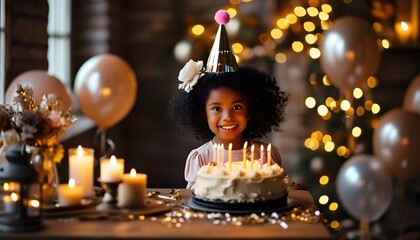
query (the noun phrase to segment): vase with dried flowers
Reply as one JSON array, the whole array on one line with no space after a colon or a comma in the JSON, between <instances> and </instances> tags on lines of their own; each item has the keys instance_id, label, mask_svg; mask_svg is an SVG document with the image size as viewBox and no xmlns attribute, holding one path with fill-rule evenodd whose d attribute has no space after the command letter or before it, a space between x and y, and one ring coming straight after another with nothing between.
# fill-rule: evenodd
<instances>
[{"instance_id":1,"label":"vase with dried flowers","mask_svg":"<svg viewBox=\"0 0 420 240\"><path fill-rule=\"evenodd\" d=\"M64 155L64 148L60 143L60 139L66 132L69 126L76 120L73 116L71 109L67 109L63 115L59 98L55 94L51 93L43 95L42 99L35 99L33 95L33 91L30 87L18 85L15 96L11 105L0 105L0 134L2 144L0 150L0 157L3 158L7 149L15 143L26 144L32 155L31 162L38 171L43 190L43 198L44 204L49 205L54 204L56 197L59 180L56 166L62 159Z\"/></svg>"}]
</instances>

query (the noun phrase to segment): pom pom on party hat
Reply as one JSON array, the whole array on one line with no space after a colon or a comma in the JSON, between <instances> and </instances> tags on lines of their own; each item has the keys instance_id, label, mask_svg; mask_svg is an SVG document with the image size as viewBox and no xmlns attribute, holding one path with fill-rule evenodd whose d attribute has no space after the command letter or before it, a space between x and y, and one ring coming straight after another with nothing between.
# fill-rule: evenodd
<instances>
[{"instance_id":1,"label":"pom pom on party hat","mask_svg":"<svg viewBox=\"0 0 420 240\"><path fill-rule=\"evenodd\" d=\"M214 18L219 25L211 51L207 62L206 71L207 72L223 73L226 72L236 72L238 69L238 65L234 54L224 25L228 23L230 19L228 12L224 10L220 10L216 12L216 13Z\"/></svg>"}]
</instances>

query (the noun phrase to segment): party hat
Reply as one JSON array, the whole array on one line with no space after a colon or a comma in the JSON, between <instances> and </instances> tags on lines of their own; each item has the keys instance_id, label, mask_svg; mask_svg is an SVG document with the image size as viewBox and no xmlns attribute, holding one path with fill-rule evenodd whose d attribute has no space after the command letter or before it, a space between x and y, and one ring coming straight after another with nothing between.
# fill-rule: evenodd
<instances>
[{"instance_id":1,"label":"party hat","mask_svg":"<svg viewBox=\"0 0 420 240\"><path fill-rule=\"evenodd\" d=\"M214 17L219 26L212 48L208 59L206 68L206 72L213 72L217 73L232 72L236 72L238 69L238 67L234 53L233 53L231 45L224 25L228 23L230 19L228 12L224 10L220 10L216 12L215 17Z\"/></svg>"}]
</instances>

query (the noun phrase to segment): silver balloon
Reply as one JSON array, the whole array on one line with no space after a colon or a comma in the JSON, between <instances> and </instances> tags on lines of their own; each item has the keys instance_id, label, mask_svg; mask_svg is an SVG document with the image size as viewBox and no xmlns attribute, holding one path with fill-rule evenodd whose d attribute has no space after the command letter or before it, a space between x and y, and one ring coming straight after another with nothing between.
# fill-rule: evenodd
<instances>
[{"instance_id":1,"label":"silver balloon","mask_svg":"<svg viewBox=\"0 0 420 240\"><path fill-rule=\"evenodd\" d=\"M379 219L385 212L388 208L391 202L393 193L393 185L391 176L381 162L371 155L356 155L348 159L342 166L339 171L336 182L337 192L343 206L350 215L362 221L371 222Z\"/></svg>"}]
</instances>

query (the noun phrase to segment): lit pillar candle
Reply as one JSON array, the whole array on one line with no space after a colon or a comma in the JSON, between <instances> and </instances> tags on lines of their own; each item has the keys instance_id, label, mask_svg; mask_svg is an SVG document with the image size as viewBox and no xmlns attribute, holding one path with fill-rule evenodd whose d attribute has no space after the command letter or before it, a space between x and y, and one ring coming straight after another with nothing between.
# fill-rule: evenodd
<instances>
[{"instance_id":1,"label":"lit pillar candle","mask_svg":"<svg viewBox=\"0 0 420 240\"><path fill-rule=\"evenodd\" d=\"M221 167L221 145L219 144L217 144L217 167Z\"/></svg>"},{"instance_id":2,"label":"lit pillar candle","mask_svg":"<svg viewBox=\"0 0 420 240\"><path fill-rule=\"evenodd\" d=\"M228 148L228 156L229 172L233 171L232 170L232 143L229 143Z\"/></svg>"},{"instance_id":3,"label":"lit pillar candle","mask_svg":"<svg viewBox=\"0 0 420 240\"><path fill-rule=\"evenodd\" d=\"M410 41L411 40L411 36L412 30L411 23L402 21L400 22L396 22L395 25L395 31L398 38L401 43L406 43Z\"/></svg>"},{"instance_id":4,"label":"lit pillar candle","mask_svg":"<svg viewBox=\"0 0 420 240\"><path fill-rule=\"evenodd\" d=\"M130 174L124 174L123 178L123 182L119 185L118 194L118 205L123 208L137 208L142 207L146 205L145 198L147 193L146 189L147 189L147 174L137 174L134 168L130 170Z\"/></svg>"},{"instance_id":5,"label":"lit pillar candle","mask_svg":"<svg viewBox=\"0 0 420 240\"><path fill-rule=\"evenodd\" d=\"M267 165L270 166L271 164L271 144L272 143L268 144L267 149Z\"/></svg>"},{"instance_id":6,"label":"lit pillar candle","mask_svg":"<svg viewBox=\"0 0 420 240\"><path fill-rule=\"evenodd\" d=\"M254 155L255 146L253 144L251 147L251 152L250 165L251 171L253 169Z\"/></svg>"},{"instance_id":7,"label":"lit pillar candle","mask_svg":"<svg viewBox=\"0 0 420 240\"><path fill-rule=\"evenodd\" d=\"M246 155L247 141L244 143L243 150L243 160L242 158L243 162L243 168L246 168Z\"/></svg>"},{"instance_id":8,"label":"lit pillar candle","mask_svg":"<svg viewBox=\"0 0 420 240\"><path fill-rule=\"evenodd\" d=\"M113 154L110 159L102 159L100 163L100 181L105 182L118 182L122 180L122 177L124 173L124 160L122 159L117 159Z\"/></svg>"},{"instance_id":9,"label":"lit pillar candle","mask_svg":"<svg viewBox=\"0 0 420 240\"><path fill-rule=\"evenodd\" d=\"M18 209L18 205L19 195L13 192L9 195L7 195L3 197L4 205L4 211L7 213L16 213Z\"/></svg>"},{"instance_id":10,"label":"lit pillar candle","mask_svg":"<svg viewBox=\"0 0 420 240\"><path fill-rule=\"evenodd\" d=\"M69 178L73 178L82 189L83 195L84 197L88 197L94 195L93 186L94 160L94 150L90 148L82 148L79 144L78 148L69 148Z\"/></svg>"},{"instance_id":11,"label":"lit pillar candle","mask_svg":"<svg viewBox=\"0 0 420 240\"><path fill-rule=\"evenodd\" d=\"M81 204L82 194L82 187L78 185L76 185L75 179L71 178L70 177L68 184L60 184L58 190L58 202L61 207L68 206L72 206Z\"/></svg>"},{"instance_id":12,"label":"lit pillar candle","mask_svg":"<svg viewBox=\"0 0 420 240\"><path fill-rule=\"evenodd\" d=\"M262 167L264 163L265 157L264 147L262 144L260 147L260 166Z\"/></svg>"}]
</instances>

